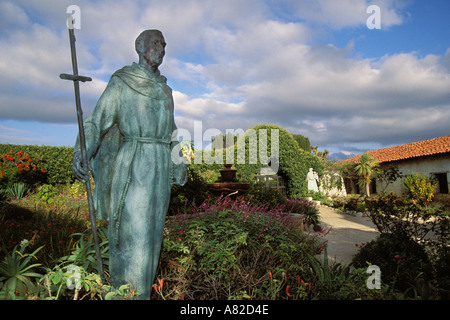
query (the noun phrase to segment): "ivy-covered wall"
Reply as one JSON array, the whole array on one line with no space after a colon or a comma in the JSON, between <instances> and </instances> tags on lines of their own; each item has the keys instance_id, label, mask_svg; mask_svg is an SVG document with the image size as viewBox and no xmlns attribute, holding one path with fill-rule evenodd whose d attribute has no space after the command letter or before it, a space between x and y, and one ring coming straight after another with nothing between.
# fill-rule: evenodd
<instances>
[{"instance_id":1,"label":"ivy-covered wall","mask_svg":"<svg viewBox=\"0 0 450 320\"><path fill-rule=\"evenodd\" d=\"M272 144L272 130L278 130L278 144L279 160L278 173L283 179L285 183L287 196L292 197L306 196L308 192L307 187L306 176L310 167L314 169L319 175L323 175L323 165L317 157L302 149L294 138L293 135L283 128L273 124L261 124L249 128L244 136L239 138L234 148L236 162L235 166L238 171L238 178L242 181L251 181L255 175L259 174L260 168L266 166L264 159L260 159L260 148L261 132L264 138L267 133L267 146L262 150L267 150L267 157L271 158ZM240 143L245 143L245 163L239 164L243 159L239 157L238 147ZM253 148L252 136L252 132L256 132L257 142L256 148ZM257 163L251 163L252 156L257 156Z\"/></svg>"}]
</instances>

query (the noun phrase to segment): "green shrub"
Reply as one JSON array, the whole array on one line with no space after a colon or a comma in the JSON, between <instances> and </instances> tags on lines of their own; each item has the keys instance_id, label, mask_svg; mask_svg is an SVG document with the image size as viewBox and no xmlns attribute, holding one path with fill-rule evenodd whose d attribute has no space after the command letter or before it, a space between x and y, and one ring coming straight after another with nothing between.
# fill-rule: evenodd
<instances>
[{"instance_id":1,"label":"green shrub","mask_svg":"<svg viewBox=\"0 0 450 320\"><path fill-rule=\"evenodd\" d=\"M27 172L24 170L21 174L22 177L10 177L10 182L25 182L31 185L45 183L51 184L53 185L70 183L74 181L74 176L72 172L72 161L73 147L67 147L42 146L30 145L22 145L0 144L0 155L11 154L10 152L13 151L13 155L17 155L19 151L24 156L28 155L30 157L24 160L24 166L30 158L32 160L31 164L36 164L37 169L34 175L30 175L31 171ZM21 160L23 157L15 158ZM29 180L24 181L24 177Z\"/></svg>"},{"instance_id":2,"label":"green shrub","mask_svg":"<svg viewBox=\"0 0 450 320\"><path fill-rule=\"evenodd\" d=\"M284 195L275 188L266 187L264 183L252 183L245 196L246 199L251 200L256 203L269 204L269 207L274 207L280 205L284 205L287 199L285 195Z\"/></svg>"},{"instance_id":3,"label":"green shrub","mask_svg":"<svg viewBox=\"0 0 450 320\"><path fill-rule=\"evenodd\" d=\"M319 210L314 202L304 199L288 199L285 203L285 210L288 212L297 213L303 215L306 223L316 225L319 223Z\"/></svg>"},{"instance_id":4,"label":"green shrub","mask_svg":"<svg viewBox=\"0 0 450 320\"><path fill-rule=\"evenodd\" d=\"M423 175L420 175L417 173L408 175L404 178L403 185L409 198L423 206L427 206L429 202L431 202L434 196L436 190L436 186L432 183L431 179Z\"/></svg>"},{"instance_id":5,"label":"green shrub","mask_svg":"<svg viewBox=\"0 0 450 320\"><path fill-rule=\"evenodd\" d=\"M322 259L314 256L308 256L313 271L314 281L314 296L319 299L333 300L362 299L381 299L387 296L387 286L383 285L380 289L374 290L369 289L367 285L367 267L355 268L335 262L330 263L328 259L327 249L325 247Z\"/></svg>"},{"instance_id":6,"label":"green shrub","mask_svg":"<svg viewBox=\"0 0 450 320\"><path fill-rule=\"evenodd\" d=\"M303 277L309 268L306 253L314 254L320 247L316 240L298 233L293 219L287 214L282 213L282 207L269 209L267 205L253 204L243 198L233 200L227 197L220 198L215 202L206 202L194 209L192 214L171 217L166 224L166 232L163 239L160 267L156 279L165 286L157 286L158 292L154 292L152 299L178 299L182 297L189 299L232 299L243 297L254 299L285 299L303 292L307 292L297 280L299 276Z\"/></svg>"},{"instance_id":7,"label":"green shrub","mask_svg":"<svg viewBox=\"0 0 450 320\"><path fill-rule=\"evenodd\" d=\"M46 171L42 168L42 164L39 157L32 154L32 156L22 150L19 151L11 149L4 153L0 153L0 189L2 188L6 189L18 183L22 183L30 185L35 185L46 180L47 176Z\"/></svg>"},{"instance_id":8,"label":"green shrub","mask_svg":"<svg viewBox=\"0 0 450 320\"><path fill-rule=\"evenodd\" d=\"M366 204L364 201L365 198L363 198L358 195L349 195L345 197L337 197L333 199L332 205L333 207L343 211L360 211L362 212L366 210Z\"/></svg>"},{"instance_id":9,"label":"green shrub","mask_svg":"<svg viewBox=\"0 0 450 320\"><path fill-rule=\"evenodd\" d=\"M171 195L168 213L171 215L179 212L184 212L190 209L195 204L199 205L207 199L209 195L208 189L205 182L201 176L199 170L199 166L195 164L188 164L187 167L188 179L185 186L173 185L171 191Z\"/></svg>"},{"instance_id":10,"label":"green shrub","mask_svg":"<svg viewBox=\"0 0 450 320\"><path fill-rule=\"evenodd\" d=\"M355 256L352 261L355 267L366 267L368 262L381 268L381 278L383 283L400 290L405 290L417 281L417 277L427 280L432 279L432 268L427 254L423 248L412 239L399 234L382 233L381 235L364 246Z\"/></svg>"},{"instance_id":11,"label":"green shrub","mask_svg":"<svg viewBox=\"0 0 450 320\"><path fill-rule=\"evenodd\" d=\"M36 199L40 201L43 205L51 204L56 200L59 195L58 189L54 186L49 184L45 184L41 186L40 186L36 195Z\"/></svg>"},{"instance_id":12,"label":"green shrub","mask_svg":"<svg viewBox=\"0 0 450 320\"><path fill-rule=\"evenodd\" d=\"M302 135L298 134L293 134L294 139L296 140L300 148L308 152L312 151L311 150L310 142L309 138L306 137Z\"/></svg>"}]
</instances>

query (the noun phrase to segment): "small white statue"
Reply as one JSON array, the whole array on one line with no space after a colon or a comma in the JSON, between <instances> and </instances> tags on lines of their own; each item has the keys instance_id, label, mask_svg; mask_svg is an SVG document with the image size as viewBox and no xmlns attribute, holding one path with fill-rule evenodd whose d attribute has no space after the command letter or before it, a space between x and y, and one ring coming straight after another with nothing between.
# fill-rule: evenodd
<instances>
[{"instance_id":1,"label":"small white statue","mask_svg":"<svg viewBox=\"0 0 450 320\"><path fill-rule=\"evenodd\" d=\"M312 168L309 168L309 171L307 175L308 190L311 191L318 192L319 190L318 191L317 181L318 177L317 173L314 172Z\"/></svg>"}]
</instances>

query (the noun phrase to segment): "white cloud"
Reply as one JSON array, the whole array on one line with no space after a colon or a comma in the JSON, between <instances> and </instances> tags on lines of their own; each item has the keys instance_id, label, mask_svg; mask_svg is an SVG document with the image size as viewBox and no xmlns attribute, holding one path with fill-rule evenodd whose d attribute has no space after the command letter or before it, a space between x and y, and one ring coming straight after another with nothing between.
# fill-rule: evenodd
<instances>
[{"instance_id":1,"label":"white cloud","mask_svg":"<svg viewBox=\"0 0 450 320\"><path fill-rule=\"evenodd\" d=\"M343 145L347 142L382 141L393 143L410 135L427 136L447 132L450 109L450 49L445 56L431 55L420 57L414 53L391 54L374 60L357 58L352 41L344 49L333 45L314 44L314 37L321 28L365 27L367 17L366 8L372 1L282 1L274 3L254 0L244 1L214 1L186 0L181 3L175 0L159 1L43 1L39 3L22 0L14 2L1 2L0 19L7 12L18 15L16 21L5 20L8 26L0 35L0 102L2 119L29 119L52 122L75 122L72 84L58 78L59 73L71 73L68 37L65 25L66 7L71 4L79 4L82 14L81 29L76 31L80 73L93 77L94 81L80 86L85 116L89 114L114 70L138 60L134 48L134 39L143 29L154 28L162 30L167 42L166 57L161 69L173 84L177 127L192 130L194 121L202 120L204 128L230 129L247 128L259 123L276 123L293 132L308 136L314 145ZM379 0L382 20L386 27L402 24L401 1ZM289 17L283 22L280 17Z\"/></svg>"},{"instance_id":2,"label":"white cloud","mask_svg":"<svg viewBox=\"0 0 450 320\"><path fill-rule=\"evenodd\" d=\"M364 0L342 0L338 1L332 0L280 0L279 3L286 7L284 15L296 19L300 18L309 23L321 26L328 26L334 28L343 28L365 25L370 14L367 13L367 8L371 5L376 5L380 7L380 11L382 28L388 28L402 23L403 19L398 10L405 6L404 1L388 0L380 0L376 1Z\"/></svg>"}]
</instances>

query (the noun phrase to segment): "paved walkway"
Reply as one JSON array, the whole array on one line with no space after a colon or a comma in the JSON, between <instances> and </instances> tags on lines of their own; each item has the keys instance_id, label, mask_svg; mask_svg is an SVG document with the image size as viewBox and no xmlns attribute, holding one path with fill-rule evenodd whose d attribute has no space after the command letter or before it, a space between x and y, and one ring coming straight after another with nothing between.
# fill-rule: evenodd
<instances>
[{"instance_id":1,"label":"paved walkway","mask_svg":"<svg viewBox=\"0 0 450 320\"><path fill-rule=\"evenodd\" d=\"M320 205L319 207L320 213L320 225L327 230L331 227L331 231L323 237L328 241L327 250L330 262L335 261L344 264L350 264L351 260L358 250L357 246L370 241L374 239L379 233L369 217L356 217L351 215L329 207Z\"/></svg>"}]
</instances>

